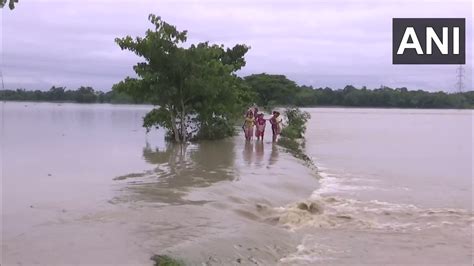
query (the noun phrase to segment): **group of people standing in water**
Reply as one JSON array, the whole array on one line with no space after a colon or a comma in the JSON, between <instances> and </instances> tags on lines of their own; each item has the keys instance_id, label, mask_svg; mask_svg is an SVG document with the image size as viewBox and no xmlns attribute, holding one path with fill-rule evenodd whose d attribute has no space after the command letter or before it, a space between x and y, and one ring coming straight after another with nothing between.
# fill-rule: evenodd
<instances>
[{"instance_id":1,"label":"group of people standing in water","mask_svg":"<svg viewBox=\"0 0 474 266\"><path fill-rule=\"evenodd\" d=\"M263 141L265 130L267 120L271 125L273 137L272 140L275 141L277 140L278 136L281 132L282 123L282 119L278 111L272 111L272 118L265 118L263 113L259 112L258 107L253 107L248 109L245 116L245 120L243 126L242 126L244 131L246 140L248 141L252 140L254 134L256 138Z\"/></svg>"}]
</instances>

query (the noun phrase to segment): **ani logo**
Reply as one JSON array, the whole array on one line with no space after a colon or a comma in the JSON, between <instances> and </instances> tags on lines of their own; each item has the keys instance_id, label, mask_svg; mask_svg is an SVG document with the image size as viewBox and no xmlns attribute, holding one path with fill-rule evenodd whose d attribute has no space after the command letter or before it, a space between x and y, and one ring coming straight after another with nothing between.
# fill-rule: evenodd
<instances>
[{"instance_id":1,"label":"ani logo","mask_svg":"<svg viewBox=\"0 0 474 266\"><path fill-rule=\"evenodd\" d=\"M465 64L465 18L393 18L393 24L392 39L393 43L392 56L392 64Z\"/></svg>"}]
</instances>

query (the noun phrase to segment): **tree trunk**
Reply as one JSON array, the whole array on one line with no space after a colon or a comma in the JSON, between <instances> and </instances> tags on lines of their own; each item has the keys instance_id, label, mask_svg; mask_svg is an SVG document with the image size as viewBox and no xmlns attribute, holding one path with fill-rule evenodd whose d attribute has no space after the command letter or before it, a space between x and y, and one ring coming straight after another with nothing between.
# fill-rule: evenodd
<instances>
[{"instance_id":1,"label":"tree trunk","mask_svg":"<svg viewBox=\"0 0 474 266\"><path fill-rule=\"evenodd\" d=\"M185 113L185 109L183 100L181 98L181 109L182 107L181 114L181 130L183 143L185 143L187 138L186 118Z\"/></svg>"},{"instance_id":2,"label":"tree trunk","mask_svg":"<svg viewBox=\"0 0 474 266\"><path fill-rule=\"evenodd\" d=\"M172 110L171 108L170 110L171 124L175 139L175 140L178 144L180 141L179 133L177 128L176 125L176 119L173 108Z\"/></svg>"}]
</instances>

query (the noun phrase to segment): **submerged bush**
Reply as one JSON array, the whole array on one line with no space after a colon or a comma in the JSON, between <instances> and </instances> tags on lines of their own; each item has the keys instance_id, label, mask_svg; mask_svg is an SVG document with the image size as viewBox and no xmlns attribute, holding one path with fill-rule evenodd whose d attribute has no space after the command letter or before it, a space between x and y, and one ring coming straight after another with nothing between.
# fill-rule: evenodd
<instances>
[{"instance_id":1,"label":"submerged bush","mask_svg":"<svg viewBox=\"0 0 474 266\"><path fill-rule=\"evenodd\" d=\"M201 122L199 129L196 135L192 140L210 140L221 139L226 137L235 135L236 132L234 123L228 119L224 118L214 117L207 120Z\"/></svg>"},{"instance_id":2,"label":"submerged bush","mask_svg":"<svg viewBox=\"0 0 474 266\"><path fill-rule=\"evenodd\" d=\"M306 155L302 148L302 143L297 140L283 137L278 142L279 145L283 147L296 158L300 159L311 165L313 165L313 163L310 157Z\"/></svg>"},{"instance_id":3,"label":"submerged bush","mask_svg":"<svg viewBox=\"0 0 474 266\"><path fill-rule=\"evenodd\" d=\"M171 256L163 255L155 255L151 257L151 260L154 261L154 266L183 266L185 265L182 261L169 257Z\"/></svg>"},{"instance_id":4,"label":"submerged bush","mask_svg":"<svg viewBox=\"0 0 474 266\"><path fill-rule=\"evenodd\" d=\"M281 137L278 142L279 145L283 147L295 157L304 161L308 164L314 165L310 157L305 154L303 150L304 140L304 134L306 130L306 123L311 117L308 112L302 111L298 108L288 108L283 112L287 119L287 126L283 128L281 133Z\"/></svg>"},{"instance_id":5,"label":"submerged bush","mask_svg":"<svg viewBox=\"0 0 474 266\"><path fill-rule=\"evenodd\" d=\"M298 139L303 138L306 130L306 123L311 117L309 113L305 111L302 111L298 108L287 108L284 113L288 121L288 125L282 129L281 136L291 139Z\"/></svg>"}]
</instances>

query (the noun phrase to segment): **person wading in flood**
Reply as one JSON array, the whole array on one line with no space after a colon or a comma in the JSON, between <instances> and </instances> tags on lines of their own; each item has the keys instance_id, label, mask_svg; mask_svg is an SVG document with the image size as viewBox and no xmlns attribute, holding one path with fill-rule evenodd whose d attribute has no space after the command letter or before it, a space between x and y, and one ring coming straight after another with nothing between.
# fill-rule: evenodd
<instances>
[{"instance_id":1,"label":"person wading in flood","mask_svg":"<svg viewBox=\"0 0 474 266\"><path fill-rule=\"evenodd\" d=\"M247 112L244 124L243 126L245 134L246 140L249 141L252 139L253 135L253 129L255 122L253 112L249 111L251 112Z\"/></svg>"},{"instance_id":2,"label":"person wading in flood","mask_svg":"<svg viewBox=\"0 0 474 266\"><path fill-rule=\"evenodd\" d=\"M260 137L263 142L264 133L266 124L266 119L264 119L264 115L263 113L259 113L256 118L255 125L256 123L256 128L255 135L259 141Z\"/></svg>"},{"instance_id":3,"label":"person wading in flood","mask_svg":"<svg viewBox=\"0 0 474 266\"><path fill-rule=\"evenodd\" d=\"M254 106L253 109L254 118L257 119L258 117L259 110L258 107Z\"/></svg>"},{"instance_id":4,"label":"person wading in flood","mask_svg":"<svg viewBox=\"0 0 474 266\"><path fill-rule=\"evenodd\" d=\"M281 132L281 126L282 120L278 111L273 111L273 115L271 119L270 118L270 122L272 126L273 140L274 142L278 140L277 139L278 136Z\"/></svg>"}]
</instances>

